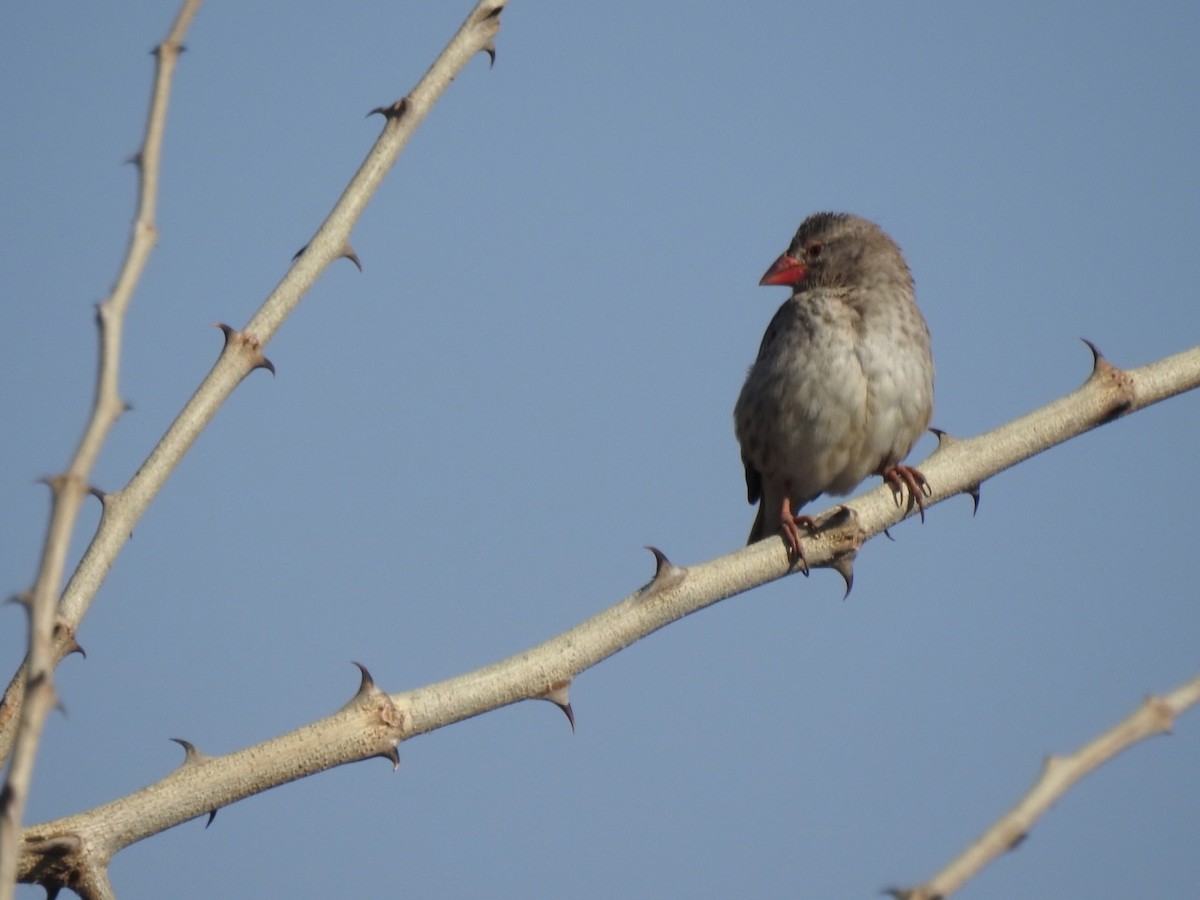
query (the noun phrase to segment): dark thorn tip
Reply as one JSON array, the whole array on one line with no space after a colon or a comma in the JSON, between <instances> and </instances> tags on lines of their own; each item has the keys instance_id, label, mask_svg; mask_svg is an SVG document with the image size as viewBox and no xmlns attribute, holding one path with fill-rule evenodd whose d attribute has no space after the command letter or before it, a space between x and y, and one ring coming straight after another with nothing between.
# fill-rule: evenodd
<instances>
[{"instance_id":1,"label":"dark thorn tip","mask_svg":"<svg viewBox=\"0 0 1200 900\"><path fill-rule=\"evenodd\" d=\"M374 680L366 666L356 660L351 663L360 670L361 676L360 686L357 692L361 693L368 692L376 688Z\"/></svg>"},{"instance_id":2,"label":"dark thorn tip","mask_svg":"<svg viewBox=\"0 0 1200 900\"><path fill-rule=\"evenodd\" d=\"M489 57L489 69L493 68L496 60L496 52L494 44L489 44L482 49Z\"/></svg>"},{"instance_id":3,"label":"dark thorn tip","mask_svg":"<svg viewBox=\"0 0 1200 900\"><path fill-rule=\"evenodd\" d=\"M195 745L186 740L177 738L169 738L169 740L178 744L184 749L185 755L184 765L200 762L209 757L197 749Z\"/></svg>"},{"instance_id":4,"label":"dark thorn tip","mask_svg":"<svg viewBox=\"0 0 1200 900\"><path fill-rule=\"evenodd\" d=\"M1093 356L1093 369L1098 368L1104 359L1104 355L1099 349L1096 344L1086 338L1079 338L1090 350Z\"/></svg>"},{"instance_id":5,"label":"dark thorn tip","mask_svg":"<svg viewBox=\"0 0 1200 900\"><path fill-rule=\"evenodd\" d=\"M359 271L360 273L363 272L363 267L359 258L353 249L348 244L342 249L341 257L347 259L353 263Z\"/></svg>"},{"instance_id":6,"label":"dark thorn tip","mask_svg":"<svg viewBox=\"0 0 1200 900\"><path fill-rule=\"evenodd\" d=\"M218 810L215 808L210 810L208 814L208 818L205 824L206 831L211 824L212 824L215 819Z\"/></svg>"},{"instance_id":7,"label":"dark thorn tip","mask_svg":"<svg viewBox=\"0 0 1200 900\"><path fill-rule=\"evenodd\" d=\"M268 370L273 376L276 376L276 370L275 366L270 359L264 356L261 356L253 368L257 369L260 368Z\"/></svg>"},{"instance_id":8,"label":"dark thorn tip","mask_svg":"<svg viewBox=\"0 0 1200 900\"><path fill-rule=\"evenodd\" d=\"M293 262L296 260L306 252L310 244L307 243L300 248L300 249L296 251L291 259Z\"/></svg>"},{"instance_id":9,"label":"dark thorn tip","mask_svg":"<svg viewBox=\"0 0 1200 900\"><path fill-rule=\"evenodd\" d=\"M831 567L843 577L845 584L845 591L843 597L843 602L847 599L851 593L854 581L853 563L856 553L847 553L837 558L831 563Z\"/></svg>"},{"instance_id":10,"label":"dark thorn tip","mask_svg":"<svg viewBox=\"0 0 1200 900\"><path fill-rule=\"evenodd\" d=\"M406 96L388 106L381 106L371 110L366 116L377 114L383 115L388 121L401 118L408 110L410 100Z\"/></svg>"},{"instance_id":11,"label":"dark thorn tip","mask_svg":"<svg viewBox=\"0 0 1200 900\"><path fill-rule=\"evenodd\" d=\"M980 503L981 495L980 485L977 484L967 489L966 493L973 499L973 509L972 513L973 517L977 514Z\"/></svg>"},{"instance_id":12,"label":"dark thorn tip","mask_svg":"<svg viewBox=\"0 0 1200 900\"><path fill-rule=\"evenodd\" d=\"M386 751L380 752L377 756L389 760L392 764L392 770L397 771L401 764L398 750L394 745Z\"/></svg>"},{"instance_id":13,"label":"dark thorn tip","mask_svg":"<svg viewBox=\"0 0 1200 900\"><path fill-rule=\"evenodd\" d=\"M896 540L892 534L890 533L890 529L886 528L882 530L886 538L893 542L896 542Z\"/></svg>"},{"instance_id":14,"label":"dark thorn tip","mask_svg":"<svg viewBox=\"0 0 1200 900\"><path fill-rule=\"evenodd\" d=\"M664 568L672 568L673 566L668 557L658 548L652 545L644 545L644 549L650 551L654 556L656 560L656 577L662 572Z\"/></svg>"}]
</instances>

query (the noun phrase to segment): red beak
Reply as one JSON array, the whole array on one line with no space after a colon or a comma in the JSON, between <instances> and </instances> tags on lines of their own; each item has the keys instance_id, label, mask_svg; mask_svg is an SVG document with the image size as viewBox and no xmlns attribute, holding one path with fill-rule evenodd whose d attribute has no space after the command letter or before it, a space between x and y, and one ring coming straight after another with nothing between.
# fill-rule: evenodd
<instances>
[{"instance_id":1,"label":"red beak","mask_svg":"<svg viewBox=\"0 0 1200 900\"><path fill-rule=\"evenodd\" d=\"M804 282L807 276L807 269L804 263L784 252L770 267L759 282L760 285L785 285L795 287Z\"/></svg>"}]
</instances>

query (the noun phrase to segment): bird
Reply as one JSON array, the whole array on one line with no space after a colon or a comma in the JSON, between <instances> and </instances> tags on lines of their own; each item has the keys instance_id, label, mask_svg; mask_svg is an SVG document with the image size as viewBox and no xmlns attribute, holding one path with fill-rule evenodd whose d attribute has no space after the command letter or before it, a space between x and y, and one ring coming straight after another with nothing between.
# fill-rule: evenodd
<instances>
[{"instance_id":1,"label":"bird","mask_svg":"<svg viewBox=\"0 0 1200 900\"><path fill-rule=\"evenodd\" d=\"M758 284L790 286L792 293L771 319L735 405L734 424L744 466L748 501L760 505L747 542L751 544L782 532L795 564L807 574L808 568L801 541L801 525L811 534L817 530L813 519L797 512L821 494L846 495L872 474L879 475L893 488L898 504L907 489L909 510L915 501L923 520L928 483L921 471L901 463L931 421L934 395L934 369L929 328L914 299L914 280L898 245L876 224L855 214L818 212L804 219L787 249L768 269Z\"/></svg>"}]
</instances>

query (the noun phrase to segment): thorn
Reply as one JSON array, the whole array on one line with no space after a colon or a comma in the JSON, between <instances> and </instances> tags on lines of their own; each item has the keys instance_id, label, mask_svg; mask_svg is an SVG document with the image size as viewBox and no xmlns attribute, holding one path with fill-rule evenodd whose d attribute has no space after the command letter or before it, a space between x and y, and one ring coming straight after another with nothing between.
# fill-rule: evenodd
<instances>
[{"instance_id":1,"label":"thorn","mask_svg":"<svg viewBox=\"0 0 1200 900\"><path fill-rule=\"evenodd\" d=\"M368 117L375 114L382 114L388 121L399 120L408 110L410 102L407 95L389 106L381 106L371 110L367 115Z\"/></svg>"},{"instance_id":2,"label":"thorn","mask_svg":"<svg viewBox=\"0 0 1200 900\"><path fill-rule=\"evenodd\" d=\"M893 542L896 542L896 540L888 528L883 529L883 533L887 539Z\"/></svg>"},{"instance_id":3,"label":"thorn","mask_svg":"<svg viewBox=\"0 0 1200 900\"><path fill-rule=\"evenodd\" d=\"M927 430L936 437L938 442L938 446L935 451L939 451L946 447L959 442L957 438L942 429L932 427Z\"/></svg>"},{"instance_id":4,"label":"thorn","mask_svg":"<svg viewBox=\"0 0 1200 900\"><path fill-rule=\"evenodd\" d=\"M676 585L686 577L686 569L673 564L661 550L651 545L645 545L645 549L649 550L654 555L656 562L656 568L653 579L639 591L638 598L642 600Z\"/></svg>"},{"instance_id":5,"label":"thorn","mask_svg":"<svg viewBox=\"0 0 1200 900\"><path fill-rule=\"evenodd\" d=\"M979 507L981 495L980 484L975 484L965 490L968 495L972 497L973 503L973 517L976 515Z\"/></svg>"},{"instance_id":6,"label":"thorn","mask_svg":"<svg viewBox=\"0 0 1200 900\"><path fill-rule=\"evenodd\" d=\"M556 705L567 717L573 734L575 730L575 720L572 707L569 698L570 681L566 681L551 687L548 691L537 698L548 701Z\"/></svg>"},{"instance_id":7,"label":"thorn","mask_svg":"<svg viewBox=\"0 0 1200 900\"><path fill-rule=\"evenodd\" d=\"M375 755L387 759L392 762L393 771L397 771L400 766L400 759L397 747L393 744L389 749Z\"/></svg>"},{"instance_id":8,"label":"thorn","mask_svg":"<svg viewBox=\"0 0 1200 900\"><path fill-rule=\"evenodd\" d=\"M93 496L101 502L102 506L106 505L107 494L102 489L90 485L87 492Z\"/></svg>"},{"instance_id":9,"label":"thorn","mask_svg":"<svg viewBox=\"0 0 1200 900\"><path fill-rule=\"evenodd\" d=\"M845 583L844 602L849 596L853 587L854 579L853 564L858 551L850 551L839 556L830 563L830 567L837 571L843 578Z\"/></svg>"},{"instance_id":10,"label":"thorn","mask_svg":"<svg viewBox=\"0 0 1200 900\"><path fill-rule=\"evenodd\" d=\"M349 244L346 244L341 251L341 257L350 260L357 268L361 272L363 271L363 267L359 258L353 249Z\"/></svg>"},{"instance_id":11,"label":"thorn","mask_svg":"<svg viewBox=\"0 0 1200 900\"><path fill-rule=\"evenodd\" d=\"M186 740L177 738L170 738L169 740L178 744L185 750L185 759L183 765L193 764L202 762L212 758L200 751L190 742Z\"/></svg>"},{"instance_id":12,"label":"thorn","mask_svg":"<svg viewBox=\"0 0 1200 900\"><path fill-rule=\"evenodd\" d=\"M86 658L86 653L76 639L74 629L63 619L59 616L54 624L52 638L57 642L61 642L67 650L64 656L77 652Z\"/></svg>"},{"instance_id":13,"label":"thorn","mask_svg":"<svg viewBox=\"0 0 1200 900\"><path fill-rule=\"evenodd\" d=\"M293 262L303 255L308 248L309 244L307 242L295 253L291 259Z\"/></svg>"},{"instance_id":14,"label":"thorn","mask_svg":"<svg viewBox=\"0 0 1200 900\"><path fill-rule=\"evenodd\" d=\"M205 829L207 830L214 820L218 810L215 808L210 810L208 814L208 818L205 825Z\"/></svg>"},{"instance_id":15,"label":"thorn","mask_svg":"<svg viewBox=\"0 0 1200 900\"><path fill-rule=\"evenodd\" d=\"M128 165L132 165L140 169L143 161L142 153L139 149L132 154L123 161L123 164Z\"/></svg>"},{"instance_id":16,"label":"thorn","mask_svg":"<svg viewBox=\"0 0 1200 900\"><path fill-rule=\"evenodd\" d=\"M1094 343L1087 339L1081 337L1080 339L1090 350L1093 356L1093 375L1107 362L1103 354Z\"/></svg>"},{"instance_id":17,"label":"thorn","mask_svg":"<svg viewBox=\"0 0 1200 900\"><path fill-rule=\"evenodd\" d=\"M489 57L489 69L494 68L496 57L496 51L494 42L489 42L489 44L484 46L483 50Z\"/></svg>"},{"instance_id":18,"label":"thorn","mask_svg":"<svg viewBox=\"0 0 1200 900\"><path fill-rule=\"evenodd\" d=\"M1100 421L1106 423L1121 417L1129 411L1135 398L1132 379L1126 372L1111 364L1091 341L1081 338L1093 353L1093 369L1086 383L1090 383L1097 380L1109 381L1109 391L1116 394L1115 403L1103 416Z\"/></svg>"},{"instance_id":19,"label":"thorn","mask_svg":"<svg viewBox=\"0 0 1200 900\"><path fill-rule=\"evenodd\" d=\"M1011 841L1006 849L1010 852L1018 848L1028 837L1028 831L1021 831Z\"/></svg>"},{"instance_id":20,"label":"thorn","mask_svg":"<svg viewBox=\"0 0 1200 900\"><path fill-rule=\"evenodd\" d=\"M376 693L380 692L366 666L356 661L352 661L352 664L360 670L361 676L360 685L356 693L355 698L356 699Z\"/></svg>"}]
</instances>

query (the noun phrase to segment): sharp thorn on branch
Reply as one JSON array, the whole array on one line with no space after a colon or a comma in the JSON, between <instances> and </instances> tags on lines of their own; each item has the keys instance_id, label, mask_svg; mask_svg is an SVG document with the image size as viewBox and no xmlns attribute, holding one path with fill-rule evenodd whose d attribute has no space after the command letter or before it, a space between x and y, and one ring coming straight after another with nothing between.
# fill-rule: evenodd
<instances>
[{"instance_id":1,"label":"sharp thorn on branch","mask_svg":"<svg viewBox=\"0 0 1200 900\"><path fill-rule=\"evenodd\" d=\"M397 747L393 745L388 749L375 755L388 760L392 763L393 772L399 769L401 762Z\"/></svg>"},{"instance_id":2,"label":"sharp thorn on branch","mask_svg":"<svg viewBox=\"0 0 1200 900\"><path fill-rule=\"evenodd\" d=\"M644 548L648 550L655 556L656 566L654 575L650 582L642 588L638 595L641 600L677 584L686 577L686 569L675 565L669 559L659 548L647 544Z\"/></svg>"},{"instance_id":3,"label":"sharp thorn on branch","mask_svg":"<svg viewBox=\"0 0 1200 900\"><path fill-rule=\"evenodd\" d=\"M307 251L309 244L307 243L300 248L300 249L296 251L291 259L293 262L301 256Z\"/></svg>"},{"instance_id":4,"label":"sharp thorn on branch","mask_svg":"<svg viewBox=\"0 0 1200 900\"><path fill-rule=\"evenodd\" d=\"M209 811L207 820L205 826L206 831L211 824L212 824L215 819L218 809L214 808Z\"/></svg>"},{"instance_id":5,"label":"sharp thorn on branch","mask_svg":"<svg viewBox=\"0 0 1200 900\"><path fill-rule=\"evenodd\" d=\"M367 117L377 114L383 115L388 121L401 119L408 110L410 101L408 97L406 96L388 106L382 106L372 109L367 115Z\"/></svg>"},{"instance_id":6,"label":"sharp thorn on branch","mask_svg":"<svg viewBox=\"0 0 1200 900\"><path fill-rule=\"evenodd\" d=\"M383 693L378 687L366 666L359 662L352 660L352 664L360 670L360 684L355 694L343 708L357 705L369 698Z\"/></svg>"},{"instance_id":7,"label":"sharp thorn on branch","mask_svg":"<svg viewBox=\"0 0 1200 900\"><path fill-rule=\"evenodd\" d=\"M353 249L348 243L342 248L341 257L347 259L352 262L361 273L363 271L363 267L359 258Z\"/></svg>"},{"instance_id":8,"label":"sharp thorn on branch","mask_svg":"<svg viewBox=\"0 0 1200 900\"><path fill-rule=\"evenodd\" d=\"M836 571L843 577L845 584L844 601L848 598L852 590L854 579L853 564L856 557L856 551L850 551L839 556L830 563L830 567Z\"/></svg>"},{"instance_id":9,"label":"sharp thorn on branch","mask_svg":"<svg viewBox=\"0 0 1200 900\"><path fill-rule=\"evenodd\" d=\"M570 681L566 681L552 687L537 698L553 703L566 715L573 734L575 731L575 719L572 706L569 697Z\"/></svg>"},{"instance_id":10,"label":"sharp thorn on branch","mask_svg":"<svg viewBox=\"0 0 1200 900\"><path fill-rule=\"evenodd\" d=\"M177 738L170 738L169 740L178 744L184 749L185 755L185 759L183 765L195 764L211 758L197 749L194 744L186 740Z\"/></svg>"}]
</instances>

